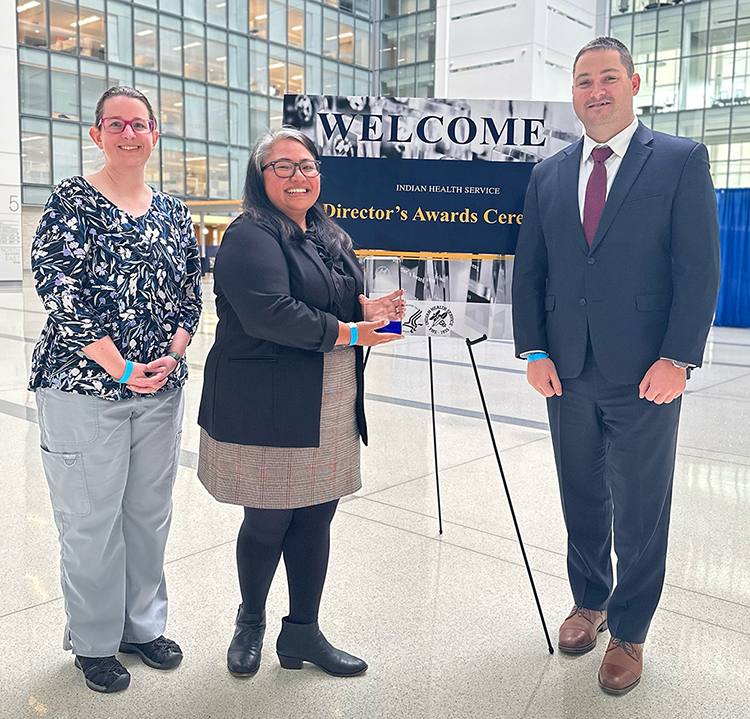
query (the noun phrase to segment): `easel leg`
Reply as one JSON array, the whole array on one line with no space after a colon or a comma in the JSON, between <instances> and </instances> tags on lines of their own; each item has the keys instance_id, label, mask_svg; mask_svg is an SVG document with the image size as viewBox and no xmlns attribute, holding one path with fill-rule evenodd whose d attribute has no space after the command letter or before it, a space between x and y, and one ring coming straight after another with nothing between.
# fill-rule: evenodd
<instances>
[{"instance_id":1,"label":"easel leg","mask_svg":"<svg viewBox=\"0 0 750 719\"><path fill-rule=\"evenodd\" d=\"M368 346L364 356L363 365L363 372L365 368L366 369L367 364L370 354L372 347Z\"/></svg>"},{"instance_id":2,"label":"easel leg","mask_svg":"<svg viewBox=\"0 0 750 719\"><path fill-rule=\"evenodd\" d=\"M474 358L472 346L488 339L484 334L481 338L474 340L465 339L469 353L477 384L486 420L498 466L516 533L526 569L548 646L549 653L553 655L554 651L551 641L535 585L517 520L496 442L490 416L485 399L479 373Z\"/></svg>"},{"instance_id":3,"label":"easel leg","mask_svg":"<svg viewBox=\"0 0 750 719\"><path fill-rule=\"evenodd\" d=\"M438 516L439 524L439 533L443 535L443 530L441 504L439 476L439 466L436 427L436 420L434 390L433 365L432 346L432 337L428 336L429 371L430 381L431 412L432 418L432 426L435 472Z\"/></svg>"}]
</instances>

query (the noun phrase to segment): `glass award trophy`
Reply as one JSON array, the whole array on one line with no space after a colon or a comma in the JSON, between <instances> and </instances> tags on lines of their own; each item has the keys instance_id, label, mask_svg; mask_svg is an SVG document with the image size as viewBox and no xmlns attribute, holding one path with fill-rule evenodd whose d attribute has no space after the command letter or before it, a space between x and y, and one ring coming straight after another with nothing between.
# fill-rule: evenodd
<instances>
[{"instance_id":1,"label":"glass award trophy","mask_svg":"<svg viewBox=\"0 0 750 719\"><path fill-rule=\"evenodd\" d=\"M400 305L400 295L396 294L392 300L386 298L401 289L401 260L397 257L366 257L365 262L365 293L368 299L377 300L382 298L382 302L369 303L364 306L364 320L369 322L383 320L388 320L388 324L376 332L402 334L401 316L396 314L396 310Z\"/></svg>"}]
</instances>

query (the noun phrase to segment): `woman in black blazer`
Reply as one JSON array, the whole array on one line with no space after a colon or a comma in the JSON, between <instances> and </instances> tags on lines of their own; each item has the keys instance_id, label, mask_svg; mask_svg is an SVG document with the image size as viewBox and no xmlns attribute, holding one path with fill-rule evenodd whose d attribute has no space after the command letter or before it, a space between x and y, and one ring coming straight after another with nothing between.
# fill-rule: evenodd
<instances>
[{"instance_id":1,"label":"woman in black blazer","mask_svg":"<svg viewBox=\"0 0 750 719\"><path fill-rule=\"evenodd\" d=\"M297 129L285 127L266 135L253 150L246 175L244 213L228 227L216 258L214 277L218 321L215 343L207 358L199 420L201 435L198 476L216 500L245 506L245 517L238 536L237 559L242 600L227 657L229 671L236 676L252 676L258 671L265 624L265 600L282 551L287 572L290 608L277 641L277 652L283 668L298 669L308 660L334 676L352 676L366 671L366 662L331 646L317 627L318 611L328 563L329 529L339 498L360 489L359 441L367 441L363 404L363 347L393 341L402 335L375 333L389 321L404 315L400 290L376 301L363 298L363 278L348 235L329 218L318 201L320 189L319 161L315 145ZM363 321L363 316L384 318L377 321Z\"/></svg>"}]
</instances>

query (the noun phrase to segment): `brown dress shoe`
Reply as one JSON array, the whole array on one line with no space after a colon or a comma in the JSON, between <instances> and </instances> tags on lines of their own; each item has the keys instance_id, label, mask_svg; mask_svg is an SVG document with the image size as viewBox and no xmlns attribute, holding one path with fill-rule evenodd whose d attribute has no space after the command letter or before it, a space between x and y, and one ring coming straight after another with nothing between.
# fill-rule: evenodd
<instances>
[{"instance_id":1,"label":"brown dress shoe","mask_svg":"<svg viewBox=\"0 0 750 719\"><path fill-rule=\"evenodd\" d=\"M583 654L593 649L596 645L598 633L607 630L606 611L599 611L575 606L561 626L559 632L558 647L561 652L572 654Z\"/></svg>"},{"instance_id":2,"label":"brown dress shoe","mask_svg":"<svg viewBox=\"0 0 750 719\"><path fill-rule=\"evenodd\" d=\"M642 657L643 651L643 644L636 644L624 641L617 638L611 638L598 675L600 688L609 694L620 695L627 693L639 683L641 678L643 661Z\"/></svg>"}]
</instances>

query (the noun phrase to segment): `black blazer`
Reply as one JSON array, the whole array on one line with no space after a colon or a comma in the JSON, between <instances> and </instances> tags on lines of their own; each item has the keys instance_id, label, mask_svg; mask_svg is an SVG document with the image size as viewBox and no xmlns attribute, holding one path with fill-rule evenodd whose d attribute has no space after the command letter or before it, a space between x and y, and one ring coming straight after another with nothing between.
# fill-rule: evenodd
<instances>
[{"instance_id":1,"label":"black blazer","mask_svg":"<svg viewBox=\"0 0 750 719\"><path fill-rule=\"evenodd\" d=\"M700 366L716 303L719 284L719 237L716 198L709 172L707 148L691 140L654 132L639 123L611 188L592 246L588 247L579 215L578 181L583 139L534 167L528 188L513 273L513 319L516 354L536 349L548 351L561 378L572 378L581 374L589 335L599 370L608 381L618 384L636 384L660 356Z\"/></svg>"},{"instance_id":2,"label":"black blazer","mask_svg":"<svg viewBox=\"0 0 750 719\"><path fill-rule=\"evenodd\" d=\"M243 215L232 221L225 233L215 261L214 282L218 320L214 345L207 357L198 423L212 438L224 442L265 446L319 447L324 353L333 349L338 335L338 319L331 313L333 286L330 273L310 241L283 240L271 222L257 221ZM363 349L355 346L357 382L356 412L360 434L366 444L367 438L363 401ZM348 252L343 259L349 273L355 278L357 295L363 292L362 273L354 253ZM355 319L361 319L361 307L357 301L358 315Z\"/></svg>"}]
</instances>

